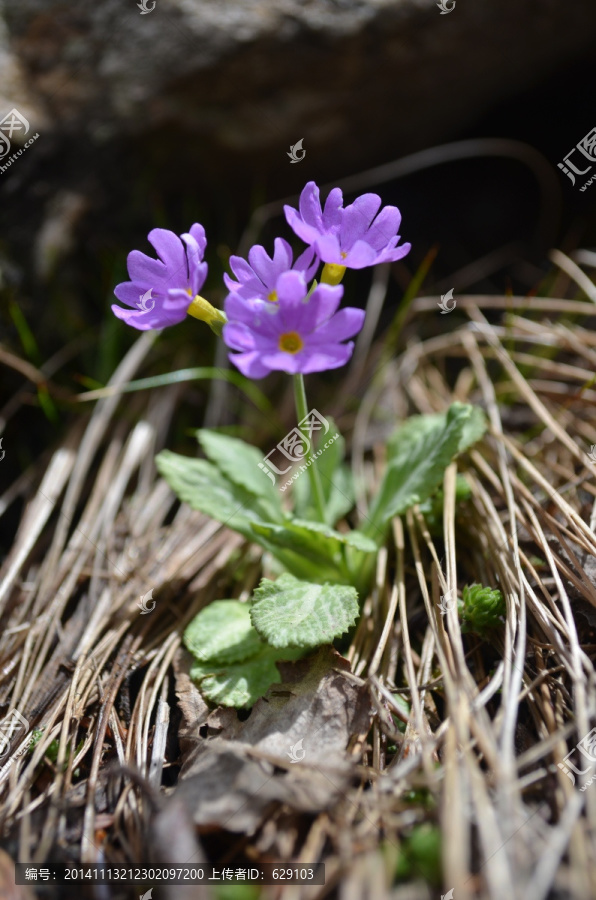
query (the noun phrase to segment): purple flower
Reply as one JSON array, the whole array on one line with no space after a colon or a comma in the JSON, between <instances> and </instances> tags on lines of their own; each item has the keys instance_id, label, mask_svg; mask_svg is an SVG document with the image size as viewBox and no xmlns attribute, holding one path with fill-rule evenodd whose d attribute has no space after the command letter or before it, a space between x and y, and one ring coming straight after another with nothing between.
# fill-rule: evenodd
<instances>
[{"instance_id":1,"label":"purple flower","mask_svg":"<svg viewBox=\"0 0 596 900\"><path fill-rule=\"evenodd\" d=\"M302 273L292 271L281 274L274 286L279 300L274 304L266 300L245 300L235 292L230 293L224 303L228 321L223 330L224 341L229 348L239 352L230 354L230 359L246 377L259 379L276 369L292 374L318 372L343 366L350 358L355 344L342 342L358 333L362 327L365 315L364 311L356 308L346 308L336 312L344 292L341 286L319 285L307 299L307 282Z\"/></svg>"},{"instance_id":2,"label":"purple flower","mask_svg":"<svg viewBox=\"0 0 596 900\"><path fill-rule=\"evenodd\" d=\"M378 195L371 193L362 195L344 209L342 191L338 188L331 189L322 211L319 195L319 189L314 182L309 182L301 193L298 210L286 205L284 209L288 224L301 239L314 247L319 257L326 263L344 267L358 269L384 262L393 262L405 256L412 247L409 243L396 247L401 236L397 234L401 220L401 214L396 207L386 206L379 212L382 200Z\"/></svg>"},{"instance_id":3,"label":"purple flower","mask_svg":"<svg viewBox=\"0 0 596 900\"><path fill-rule=\"evenodd\" d=\"M229 290L248 300L257 298L274 302L278 300L275 288L278 277L285 272L291 270L302 272L307 282L314 276L319 264L314 248L310 247L300 255L292 266L293 255L291 246L282 238L276 238L274 244L274 253L272 259L268 256L263 247L259 245L253 246L248 253L248 262L237 256L231 256L229 262L238 282L233 281L231 277L224 273L224 281Z\"/></svg>"},{"instance_id":4,"label":"purple flower","mask_svg":"<svg viewBox=\"0 0 596 900\"><path fill-rule=\"evenodd\" d=\"M117 317L139 330L159 329L182 322L189 307L204 283L207 273L207 265L203 260L206 243L205 231L201 225L194 223L188 233L178 236L169 230L157 228L149 232L148 239L157 252L159 259L154 259L137 250L130 252L127 259L127 267L131 281L118 284L114 290L115 297L133 309L125 309L115 304L111 308Z\"/></svg>"}]
</instances>

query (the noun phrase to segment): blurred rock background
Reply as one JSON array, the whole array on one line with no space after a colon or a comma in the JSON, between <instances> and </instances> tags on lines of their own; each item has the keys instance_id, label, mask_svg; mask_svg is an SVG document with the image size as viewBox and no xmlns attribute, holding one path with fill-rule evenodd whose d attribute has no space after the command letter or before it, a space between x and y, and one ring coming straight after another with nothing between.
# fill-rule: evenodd
<instances>
[{"instance_id":1,"label":"blurred rock background","mask_svg":"<svg viewBox=\"0 0 596 900\"><path fill-rule=\"evenodd\" d=\"M323 180L362 169L454 136L493 105L538 84L544 78L591 51L596 35L596 7L591 0L460 0L451 13L442 15L434 0L146 0L152 12L144 15L135 0L21 0L6 5L1 105L18 106L49 139L78 147L89 161L95 149L121 139L140 138L150 154L154 145L162 148L164 163L175 163L181 144L194 159L195 171L188 179L213 185L214 175L243 186L247 171L286 191L288 173L299 181L302 173L289 171L283 150L302 136Z\"/></svg>"},{"instance_id":2,"label":"blurred rock background","mask_svg":"<svg viewBox=\"0 0 596 900\"><path fill-rule=\"evenodd\" d=\"M147 14L136 0L22 0L4 5L0 44L0 111L18 108L41 138L0 180L3 236L17 253L26 243L36 275L45 280L85 231L81 223L98 212L126 247L129 217L138 211L140 232L147 233L156 205L183 230L184 207L203 207L233 239L256 203L297 192L309 177L324 183L461 136L519 137L529 141L555 164L593 124L588 89L596 27L596 5L584 0L458 0L450 14L442 14L433 0L149 0ZM302 137L307 154L301 165L290 165L286 151ZM428 237L433 198L418 191L417 208L424 208L424 227ZM90 242L101 239L96 224ZM472 189L473 166L465 183Z\"/></svg>"}]
</instances>

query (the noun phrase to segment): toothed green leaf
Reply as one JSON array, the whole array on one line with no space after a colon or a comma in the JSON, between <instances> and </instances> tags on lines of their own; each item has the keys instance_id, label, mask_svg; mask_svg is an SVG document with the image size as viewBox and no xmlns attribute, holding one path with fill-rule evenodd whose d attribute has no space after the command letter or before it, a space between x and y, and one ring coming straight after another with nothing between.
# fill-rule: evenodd
<instances>
[{"instance_id":1,"label":"toothed green leaf","mask_svg":"<svg viewBox=\"0 0 596 900\"><path fill-rule=\"evenodd\" d=\"M164 449L156 458L156 465L160 473L180 498L191 506L254 541L254 534L250 525L250 520L268 521L268 513L257 497L241 486L230 481L211 463L205 460L186 457Z\"/></svg>"},{"instance_id":2,"label":"toothed green leaf","mask_svg":"<svg viewBox=\"0 0 596 900\"><path fill-rule=\"evenodd\" d=\"M356 591L353 587L334 584L317 584L299 580L285 573L274 582L264 579L254 594L255 599L250 612L253 624L263 639L274 647L314 647L327 643L344 633L354 624L359 611Z\"/></svg>"},{"instance_id":3,"label":"toothed green leaf","mask_svg":"<svg viewBox=\"0 0 596 900\"><path fill-rule=\"evenodd\" d=\"M345 453L345 442L331 417L327 417L329 431L318 439L316 450L324 450L315 460L320 479L325 503L325 521L331 527L353 508L355 500L352 474L348 466L343 464ZM300 474L292 486L295 514L299 519L311 519L316 517L316 510L311 495L309 475L305 472L300 472L297 465L294 474ZM326 442L329 446L325 447Z\"/></svg>"},{"instance_id":4,"label":"toothed green leaf","mask_svg":"<svg viewBox=\"0 0 596 900\"><path fill-rule=\"evenodd\" d=\"M274 662L281 660L293 660L299 658L304 651L293 648L285 651L262 645L262 648L257 655L236 664L222 665L207 662L197 663L190 669L190 677L197 682L202 693L211 702L229 707L246 708L251 707L267 690L273 684L281 682L281 676Z\"/></svg>"},{"instance_id":5,"label":"toothed green leaf","mask_svg":"<svg viewBox=\"0 0 596 900\"><path fill-rule=\"evenodd\" d=\"M251 622L248 604L226 599L212 602L191 621L184 633L184 643L198 661L222 664L241 662L258 653L263 648L263 643Z\"/></svg>"},{"instance_id":6,"label":"toothed green leaf","mask_svg":"<svg viewBox=\"0 0 596 900\"><path fill-rule=\"evenodd\" d=\"M377 548L375 543L361 532L354 530L346 532L337 532L325 524L295 519L282 525L266 523L252 523L253 530L271 546L290 550L317 565L317 576L321 581L330 580L351 581L342 556L342 548L346 546L366 552L375 552ZM343 569L343 579L339 574Z\"/></svg>"},{"instance_id":7,"label":"toothed green leaf","mask_svg":"<svg viewBox=\"0 0 596 900\"><path fill-rule=\"evenodd\" d=\"M413 417L401 426L387 444L388 460L387 468L380 490L370 512L367 533L384 535L384 525L394 517L402 514L413 505L421 503L430 497L441 483L445 470L453 459L481 437L487 427L484 415L478 407L455 402L445 413Z\"/></svg>"},{"instance_id":8,"label":"toothed green leaf","mask_svg":"<svg viewBox=\"0 0 596 900\"><path fill-rule=\"evenodd\" d=\"M279 491L265 472L258 465L263 463L263 454L259 449L243 441L209 429L199 429L196 433L203 450L213 465L217 467L227 480L239 486L260 499L268 521L277 522L284 521Z\"/></svg>"}]
</instances>

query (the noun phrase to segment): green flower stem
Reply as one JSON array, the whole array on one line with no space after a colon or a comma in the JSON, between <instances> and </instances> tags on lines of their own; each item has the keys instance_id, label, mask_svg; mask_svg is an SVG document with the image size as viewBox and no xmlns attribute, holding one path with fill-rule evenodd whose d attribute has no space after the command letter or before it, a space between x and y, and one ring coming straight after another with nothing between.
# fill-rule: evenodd
<instances>
[{"instance_id":1,"label":"green flower stem","mask_svg":"<svg viewBox=\"0 0 596 900\"><path fill-rule=\"evenodd\" d=\"M323 492L319 475L316 465L316 460L313 460L308 468L312 494L320 522L325 523L325 504ZM298 422L300 422L306 417L308 412L306 396L303 375L300 373L293 376L295 402ZM306 442L309 442L309 435L306 428L301 428Z\"/></svg>"}]
</instances>

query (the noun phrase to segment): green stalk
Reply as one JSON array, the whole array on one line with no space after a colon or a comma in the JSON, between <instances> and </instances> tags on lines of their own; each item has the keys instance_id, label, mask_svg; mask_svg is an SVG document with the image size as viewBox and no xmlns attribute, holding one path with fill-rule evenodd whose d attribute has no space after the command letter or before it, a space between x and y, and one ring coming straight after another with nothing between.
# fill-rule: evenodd
<instances>
[{"instance_id":1,"label":"green stalk","mask_svg":"<svg viewBox=\"0 0 596 900\"><path fill-rule=\"evenodd\" d=\"M313 498L320 522L325 523L325 504L323 492L319 475L316 465L316 461L314 457L308 470ZM293 376L295 402L298 422L300 422L306 417L308 412L306 396L303 375L300 373ZM307 442L309 441L309 435L307 430L304 426L301 430Z\"/></svg>"}]
</instances>

